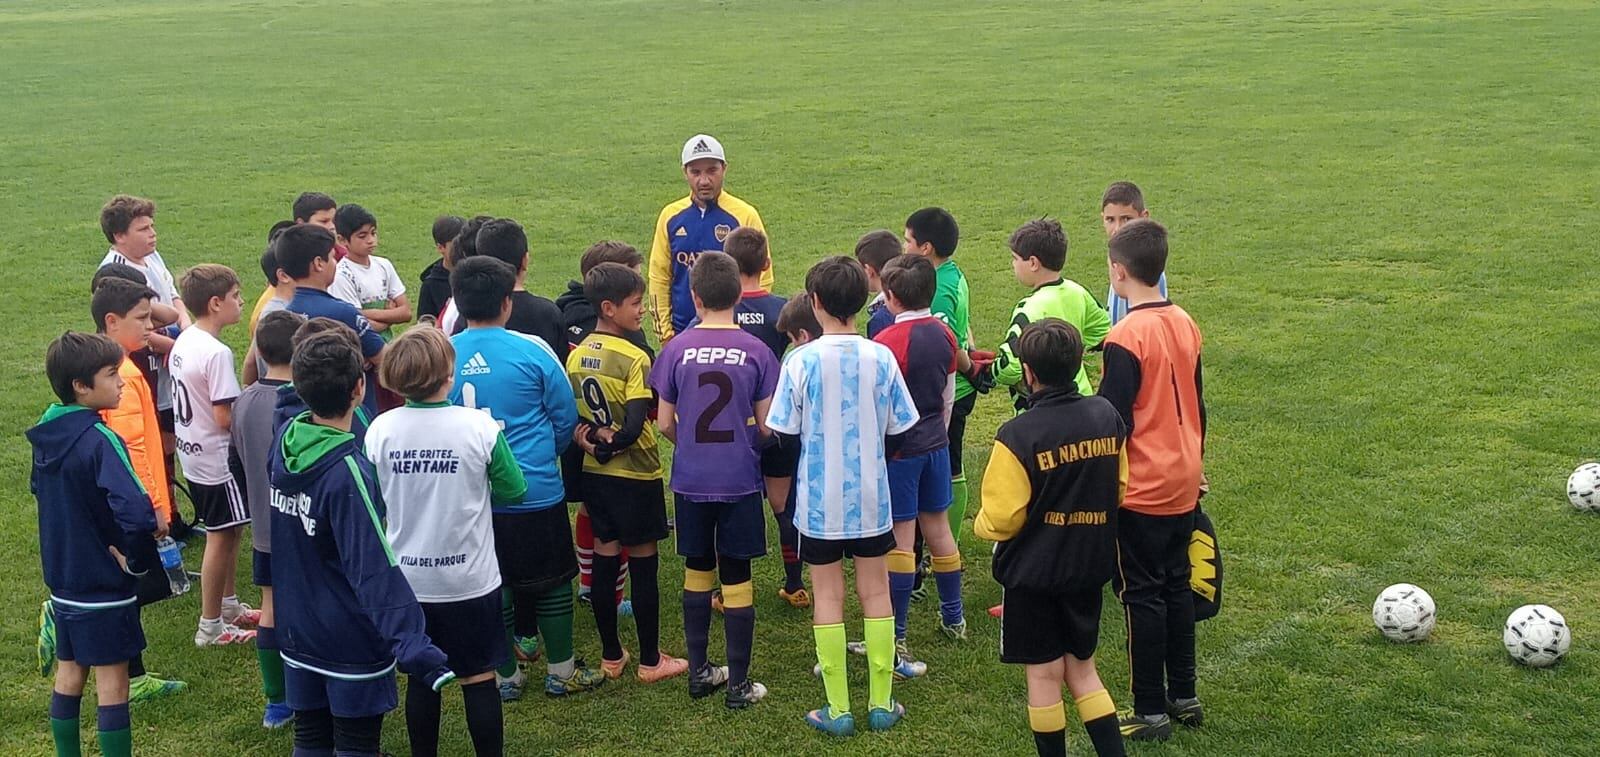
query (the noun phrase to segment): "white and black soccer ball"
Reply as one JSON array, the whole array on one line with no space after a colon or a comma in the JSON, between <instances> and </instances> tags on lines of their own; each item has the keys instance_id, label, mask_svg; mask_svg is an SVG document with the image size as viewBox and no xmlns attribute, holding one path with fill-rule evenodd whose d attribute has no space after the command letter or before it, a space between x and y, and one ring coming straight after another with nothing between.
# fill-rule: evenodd
<instances>
[{"instance_id":1,"label":"white and black soccer ball","mask_svg":"<svg viewBox=\"0 0 1600 757\"><path fill-rule=\"evenodd\" d=\"M1383 635L1390 640L1402 642L1414 642L1427 638L1434 627L1436 618L1436 608L1434 600L1426 591L1412 584L1403 583L1390 586L1383 590L1375 601L1372 611L1373 622Z\"/></svg>"},{"instance_id":2,"label":"white and black soccer ball","mask_svg":"<svg viewBox=\"0 0 1600 757\"><path fill-rule=\"evenodd\" d=\"M1547 605L1533 604L1520 607L1511 613L1506 622L1502 641L1514 661L1533 667L1545 667L1555 664L1568 650L1571 643L1571 633L1562 614Z\"/></svg>"},{"instance_id":3,"label":"white and black soccer ball","mask_svg":"<svg viewBox=\"0 0 1600 757\"><path fill-rule=\"evenodd\" d=\"M1567 480L1567 493L1572 506L1581 511L1600 511L1600 463L1589 462L1579 465Z\"/></svg>"}]
</instances>

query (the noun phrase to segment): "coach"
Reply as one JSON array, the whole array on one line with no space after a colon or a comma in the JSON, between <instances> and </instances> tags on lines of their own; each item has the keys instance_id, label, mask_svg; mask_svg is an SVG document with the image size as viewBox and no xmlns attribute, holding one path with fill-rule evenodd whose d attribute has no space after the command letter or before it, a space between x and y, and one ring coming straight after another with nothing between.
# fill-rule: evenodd
<instances>
[{"instance_id":1,"label":"coach","mask_svg":"<svg viewBox=\"0 0 1600 757\"><path fill-rule=\"evenodd\" d=\"M765 232L760 215L754 207L723 190L726 168L725 153L719 140L701 133L689 139L682 148L681 161L689 189L689 195L665 206L659 215L650 254L648 279L659 339L663 343L688 326L696 314L690 290L689 269L699 254L708 251L722 251L724 241L734 228L749 226ZM774 278L770 267L762 274L761 285L770 290Z\"/></svg>"}]
</instances>

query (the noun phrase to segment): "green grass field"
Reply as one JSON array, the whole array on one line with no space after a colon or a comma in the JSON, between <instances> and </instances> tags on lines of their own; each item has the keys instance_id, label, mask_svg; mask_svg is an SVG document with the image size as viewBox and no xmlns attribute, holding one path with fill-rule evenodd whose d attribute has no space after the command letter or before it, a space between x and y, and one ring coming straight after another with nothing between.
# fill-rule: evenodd
<instances>
[{"instance_id":1,"label":"green grass field","mask_svg":"<svg viewBox=\"0 0 1600 757\"><path fill-rule=\"evenodd\" d=\"M46 754L48 683L29 670L41 583L24 431L47 402L42 349L63 328L88 328L87 280L106 247L95 221L100 203L117 191L156 198L162 251L174 270L205 261L230 263L251 282L266 230L306 188L365 205L381 218L382 248L410 283L433 254L427 226L438 213L511 215L527 225L534 249L530 290L555 295L591 241L618 237L646 248L658 209L684 192L674 161L686 135L709 130L729 147L729 189L760 207L773 240L780 291L797 290L808 263L928 203L950 207L966 232L957 257L971 281L974 330L987 345L999 339L1020 289L1009 275L1006 235L1031 216L1059 216L1073 241L1067 273L1098 293L1105 289L1104 241L1096 220L1098 194L1112 179L1135 179L1173 235L1173 294L1207 333L1210 510L1220 529L1229 580L1224 614L1199 628L1200 676L1209 724L1133 754L1579 754L1594 749L1600 680L1600 521L1566 507L1562 482L1579 459L1600 456L1600 323L1593 240L1600 235L1598 8L1583 2L964 3L812 2L43 2L12 0L0 9L0 206L8 336L0 346L4 374L0 544L10 557L0 568L0 753ZM736 715L714 700L691 703L681 687L620 684L566 703L534 697L505 708L509 754L763 753L773 748L900 754L1028 753L1021 670L998 664L986 545L968 536L968 602L975 638L963 647L938 636L930 606L913 608L911 640L934 672L896 690L911 714L895 732L830 743L799 720L823 695L813 678L808 617L776 599L777 557L759 563L756 676L772 688L768 702ZM263 732L253 653L192 648L195 594L146 611L150 669L190 681L187 695L134 709L136 740L145 755L287 754L290 734ZM1505 614L1528 601L1563 610L1577 637L1569 658L1548 671L1513 666L1498 642ZM1438 601L1442 619L1430 642L1404 647L1382 641L1367 618L1375 593L1398 580L1422 584ZM1129 704L1120 607L1107 602L1099 665L1119 704ZM979 472L1006 401L984 399L967 438L968 470ZM675 593L682 568L667 550L665 644L682 652ZM458 696L450 696L444 743L466 750ZM599 657L591 621L579 614L579 654ZM385 746L405 753L403 722L390 717ZM1090 748L1074 724L1072 749Z\"/></svg>"}]
</instances>

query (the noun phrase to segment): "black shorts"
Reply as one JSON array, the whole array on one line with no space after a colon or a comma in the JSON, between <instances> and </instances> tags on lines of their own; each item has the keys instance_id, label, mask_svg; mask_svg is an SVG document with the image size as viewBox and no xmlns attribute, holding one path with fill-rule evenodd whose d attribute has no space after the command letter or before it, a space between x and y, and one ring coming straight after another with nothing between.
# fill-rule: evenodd
<instances>
[{"instance_id":1,"label":"black shorts","mask_svg":"<svg viewBox=\"0 0 1600 757\"><path fill-rule=\"evenodd\" d=\"M801 449L798 444L788 445L773 444L762 449L760 457L760 467L763 478L792 478L797 473Z\"/></svg>"},{"instance_id":2,"label":"black shorts","mask_svg":"<svg viewBox=\"0 0 1600 757\"><path fill-rule=\"evenodd\" d=\"M1069 654L1080 660L1090 659L1096 650L1102 604L1102 591L1097 589L1078 592L1044 592L1032 590L1004 589L1002 599L1004 610L1002 618L1000 658L1002 662L1017 664L1044 664Z\"/></svg>"},{"instance_id":3,"label":"black shorts","mask_svg":"<svg viewBox=\"0 0 1600 757\"><path fill-rule=\"evenodd\" d=\"M194 506L197 520L204 524L208 531L222 530L241 526L250 522L248 507L236 479L231 476L228 481L218 484L189 483L189 493Z\"/></svg>"},{"instance_id":4,"label":"black shorts","mask_svg":"<svg viewBox=\"0 0 1600 757\"><path fill-rule=\"evenodd\" d=\"M966 428L968 416L973 412L978 394L974 392L953 402L948 429L951 475L952 479L964 475L963 454L964 433Z\"/></svg>"},{"instance_id":5,"label":"black shorts","mask_svg":"<svg viewBox=\"0 0 1600 757\"><path fill-rule=\"evenodd\" d=\"M165 409L158 409L157 414L158 426L161 432L169 434L175 433L175 416L173 411L170 407ZM150 385L155 386L156 382L152 380Z\"/></svg>"},{"instance_id":6,"label":"black shorts","mask_svg":"<svg viewBox=\"0 0 1600 757\"><path fill-rule=\"evenodd\" d=\"M805 563L811 565L826 565L839 562L846 558L871 558L884 556L896 546L893 530L875 536L851 539L830 540L813 538L801 533L798 539L798 548L800 559Z\"/></svg>"},{"instance_id":7,"label":"black shorts","mask_svg":"<svg viewBox=\"0 0 1600 757\"><path fill-rule=\"evenodd\" d=\"M753 559L766 555L764 502L762 493L757 492L734 501L690 501L680 494L674 496L678 553L684 557L709 557L716 555L736 559Z\"/></svg>"},{"instance_id":8,"label":"black shorts","mask_svg":"<svg viewBox=\"0 0 1600 757\"><path fill-rule=\"evenodd\" d=\"M259 587L272 587L271 568L271 553L252 549L252 576L253 584Z\"/></svg>"},{"instance_id":9,"label":"black shorts","mask_svg":"<svg viewBox=\"0 0 1600 757\"><path fill-rule=\"evenodd\" d=\"M425 618L426 631L433 644L447 655L447 665L458 677L465 678L494 670L507 660L509 654L503 622L501 592L498 588L478 598L442 603L419 602Z\"/></svg>"},{"instance_id":10,"label":"black shorts","mask_svg":"<svg viewBox=\"0 0 1600 757\"><path fill-rule=\"evenodd\" d=\"M581 487L596 542L620 542L624 547L655 543L665 538L668 533L663 482L659 479L639 480L586 472L581 478Z\"/></svg>"},{"instance_id":11,"label":"black shorts","mask_svg":"<svg viewBox=\"0 0 1600 757\"><path fill-rule=\"evenodd\" d=\"M497 561L504 585L515 590L537 594L544 593L574 578L579 572L566 507L552 506L541 510L494 513L492 517Z\"/></svg>"}]
</instances>

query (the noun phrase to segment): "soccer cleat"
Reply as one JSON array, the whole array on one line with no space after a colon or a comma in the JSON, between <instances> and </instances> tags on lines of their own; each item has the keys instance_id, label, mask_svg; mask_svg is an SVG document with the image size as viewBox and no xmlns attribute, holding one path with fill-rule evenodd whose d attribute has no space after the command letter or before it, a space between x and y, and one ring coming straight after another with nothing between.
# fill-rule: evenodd
<instances>
[{"instance_id":1,"label":"soccer cleat","mask_svg":"<svg viewBox=\"0 0 1600 757\"><path fill-rule=\"evenodd\" d=\"M224 605L221 612L221 616L224 623L233 625L241 629L253 629L258 627L262 612L242 602L232 606Z\"/></svg>"},{"instance_id":2,"label":"soccer cleat","mask_svg":"<svg viewBox=\"0 0 1600 757\"><path fill-rule=\"evenodd\" d=\"M711 603L712 609L717 613L721 614L725 612L725 606L723 600L721 589L719 589L712 592Z\"/></svg>"},{"instance_id":3,"label":"soccer cleat","mask_svg":"<svg viewBox=\"0 0 1600 757\"><path fill-rule=\"evenodd\" d=\"M898 702L892 700L890 708L873 708L869 714L869 728L873 731L887 731L897 724L905 715L905 708Z\"/></svg>"},{"instance_id":4,"label":"soccer cleat","mask_svg":"<svg viewBox=\"0 0 1600 757\"><path fill-rule=\"evenodd\" d=\"M803 609L811 607L812 600L808 590L802 587L790 592L785 589L780 588L777 595L795 608Z\"/></svg>"},{"instance_id":5,"label":"soccer cleat","mask_svg":"<svg viewBox=\"0 0 1600 757\"><path fill-rule=\"evenodd\" d=\"M761 683L747 679L740 684L729 686L725 694L725 703L728 708L737 710L747 708L762 700L768 692L767 688Z\"/></svg>"},{"instance_id":6,"label":"soccer cleat","mask_svg":"<svg viewBox=\"0 0 1600 757\"><path fill-rule=\"evenodd\" d=\"M591 591L587 589L580 589L576 595L576 601L578 604L586 607L591 605Z\"/></svg>"},{"instance_id":7,"label":"soccer cleat","mask_svg":"<svg viewBox=\"0 0 1600 757\"><path fill-rule=\"evenodd\" d=\"M964 641L969 638L967 621L964 619L954 624L948 624L941 621L940 630L948 637L954 640Z\"/></svg>"},{"instance_id":8,"label":"soccer cleat","mask_svg":"<svg viewBox=\"0 0 1600 757\"><path fill-rule=\"evenodd\" d=\"M623 648L622 657L618 660L608 660L602 657L601 662L601 670L608 679L615 679L620 678L624 671L626 666L631 661L631 656L627 650Z\"/></svg>"},{"instance_id":9,"label":"soccer cleat","mask_svg":"<svg viewBox=\"0 0 1600 757\"><path fill-rule=\"evenodd\" d=\"M513 646L517 660L523 662L536 662L540 657L538 636L515 636Z\"/></svg>"},{"instance_id":10,"label":"soccer cleat","mask_svg":"<svg viewBox=\"0 0 1600 757\"><path fill-rule=\"evenodd\" d=\"M224 622L218 625L215 632L209 632L203 625L198 628L194 638L195 645L200 648L232 645L252 642L256 636L256 630L243 630L233 625Z\"/></svg>"},{"instance_id":11,"label":"soccer cleat","mask_svg":"<svg viewBox=\"0 0 1600 757\"><path fill-rule=\"evenodd\" d=\"M129 703L141 703L179 693L186 689L187 684L182 681L161 679L151 674L146 674L129 680Z\"/></svg>"},{"instance_id":12,"label":"soccer cleat","mask_svg":"<svg viewBox=\"0 0 1600 757\"><path fill-rule=\"evenodd\" d=\"M545 679L545 694L550 697L560 697L592 690L598 688L604 684L607 679L604 673L578 665L571 676L564 679L548 674Z\"/></svg>"},{"instance_id":13,"label":"soccer cleat","mask_svg":"<svg viewBox=\"0 0 1600 757\"><path fill-rule=\"evenodd\" d=\"M929 591L929 583L926 581L922 581L913 588L910 594L911 601L916 602L920 602L927 598Z\"/></svg>"},{"instance_id":14,"label":"soccer cleat","mask_svg":"<svg viewBox=\"0 0 1600 757\"><path fill-rule=\"evenodd\" d=\"M867 655L867 648L864 641L849 641L846 645L847 650L850 654L859 655Z\"/></svg>"},{"instance_id":15,"label":"soccer cleat","mask_svg":"<svg viewBox=\"0 0 1600 757\"><path fill-rule=\"evenodd\" d=\"M41 606L38 622L38 631L36 649L39 670L42 677L50 677L54 670L56 659L56 631L53 605L50 600L44 600Z\"/></svg>"},{"instance_id":16,"label":"soccer cleat","mask_svg":"<svg viewBox=\"0 0 1600 757\"><path fill-rule=\"evenodd\" d=\"M624 618L633 617L634 613L633 607L631 600L625 599L619 602L617 610L619 618Z\"/></svg>"},{"instance_id":17,"label":"soccer cleat","mask_svg":"<svg viewBox=\"0 0 1600 757\"><path fill-rule=\"evenodd\" d=\"M820 709L811 711L806 716L807 723L818 730L836 737L846 737L855 735L855 725L853 715L847 712L836 716L832 714L830 707L826 706Z\"/></svg>"},{"instance_id":18,"label":"soccer cleat","mask_svg":"<svg viewBox=\"0 0 1600 757\"><path fill-rule=\"evenodd\" d=\"M1179 724L1191 728L1197 728L1203 726L1204 716L1203 710L1199 698L1183 698L1167 701L1166 705L1169 716Z\"/></svg>"},{"instance_id":19,"label":"soccer cleat","mask_svg":"<svg viewBox=\"0 0 1600 757\"><path fill-rule=\"evenodd\" d=\"M654 666L646 666L642 664L637 666L636 675L640 682L648 684L685 674L688 670L688 660L673 657L664 653L658 653L660 661Z\"/></svg>"},{"instance_id":20,"label":"soccer cleat","mask_svg":"<svg viewBox=\"0 0 1600 757\"><path fill-rule=\"evenodd\" d=\"M1167 714L1147 715L1139 715L1135 713L1124 713L1119 718L1120 732L1125 739L1143 741L1163 741L1170 737L1172 729L1172 720Z\"/></svg>"},{"instance_id":21,"label":"soccer cleat","mask_svg":"<svg viewBox=\"0 0 1600 757\"><path fill-rule=\"evenodd\" d=\"M1003 603L989 608L987 612L991 617L998 618L1003 618L1004 612Z\"/></svg>"},{"instance_id":22,"label":"soccer cleat","mask_svg":"<svg viewBox=\"0 0 1600 757\"><path fill-rule=\"evenodd\" d=\"M909 651L904 640L899 640L896 645L896 657L893 672L894 680L903 681L921 677L927 673L927 664L915 659Z\"/></svg>"},{"instance_id":23,"label":"soccer cleat","mask_svg":"<svg viewBox=\"0 0 1600 757\"><path fill-rule=\"evenodd\" d=\"M278 703L267 703L262 721L262 727L270 729L282 728L292 723L294 718L294 711L284 702Z\"/></svg>"},{"instance_id":24,"label":"soccer cleat","mask_svg":"<svg viewBox=\"0 0 1600 757\"><path fill-rule=\"evenodd\" d=\"M519 667L514 675L510 677L502 677L497 674L496 678L501 701L506 702L515 701L521 698L527 677L526 673Z\"/></svg>"},{"instance_id":25,"label":"soccer cleat","mask_svg":"<svg viewBox=\"0 0 1600 757\"><path fill-rule=\"evenodd\" d=\"M692 672L689 677L688 686L690 697L696 699L708 696L727 683L728 675L728 667L708 664Z\"/></svg>"}]
</instances>

